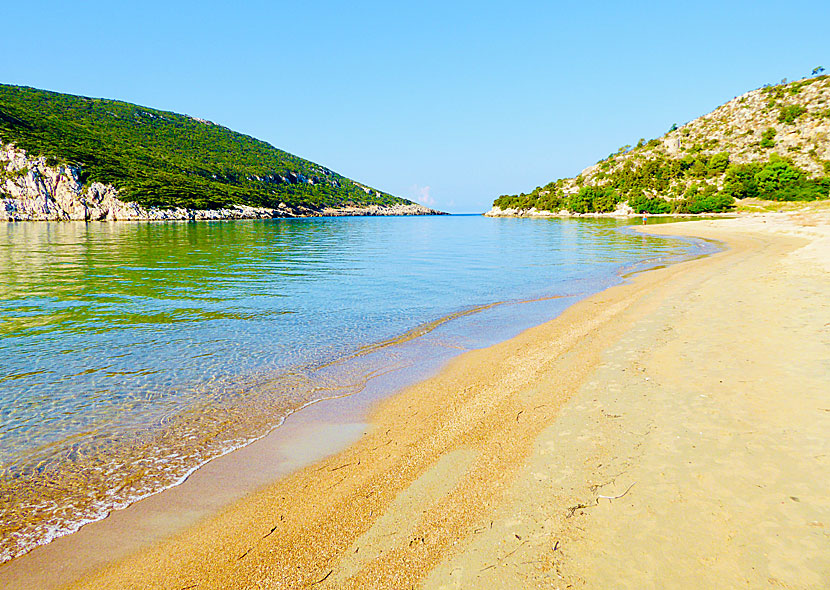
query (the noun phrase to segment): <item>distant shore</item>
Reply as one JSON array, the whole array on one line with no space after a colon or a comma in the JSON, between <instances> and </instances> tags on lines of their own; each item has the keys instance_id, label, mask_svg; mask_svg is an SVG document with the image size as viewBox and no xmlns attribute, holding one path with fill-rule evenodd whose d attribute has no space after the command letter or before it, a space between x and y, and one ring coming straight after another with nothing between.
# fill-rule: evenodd
<instances>
[{"instance_id":1,"label":"distant shore","mask_svg":"<svg viewBox=\"0 0 830 590\"><path fill-rule=\"evenodd\" d=\"M257 207L241 204L229 204L220 208L207 209L145 206L137 202L122 199L123 195L113 185L100 182L83 183L81 167L57 164L42 156L33 157L13 145L4 145L0 140L0 221L14 222L33 221L191 221L237 219L260 219L331 216L445 215L445 213L402 199L393 199L391 204L361 204L361 199L345 200L341 206L280 203L275 207ZM383 194L362 185L358 185L369 203L373 197L382 203ZM304 176L291 176L295 183L304 181Z\"/></svg>"},{"instance_id":2,"label":"distant shore","mask_svg":"<svg viewBox=\"0 0 830 590\"><path fill-rule=\"evenodd\" d=\"M161 208L146 208L136 203L124 202L107 193L103 187L97 200L98 192L91 198L76 198L67 203L47 195L39 195L36 199L0 198L0 222L56 221L199 221L245 219L264 219L326 217L367 216L447 215L445 213L416 204L380 205L371 205L363 207L327 207L319 208L283 206L275 208L253 207L242 205L236 205L215 209Z\"/></svg>"},{"instance_id":3,"label":"distant shore","mask_svg":"<svg viewBox=\"0 0 830 590\"><path fill-rule=\"evenodd\" d=\"M806 209L813 211L830 211L830 200L805 203L804 201L772 201L755 198L748 198L737 201L734 208L725 212L711 212L694 214L690 213L638 213L624 203L614 211L599 213L600 212L577 213L565 210L557 211L539 210L534 207L527 209L517 209L513 208L503 209L495 205L482 215L490 217L539 218L594 218L617 219L668 219L680 220L746 217L763 213L798 213Z\"/></svg>"},{"instance_id":4,"label":"distant shore","mask_svg":"<svg viewBox=\"0 0 830 590\"><path fill-rule=\"evenodd\" d=\"M623 219L644 217L643 213L636 213L631 207L608 212L599 212L577 213L565 210L557 211L538 210L534 207L529 209L502 209L497 206L493 207L483 214L488 217L508 217L531 218L614 218ZM725 213L710 213L700 214L678 213L652 214L645 214L646 218L673 218L677 219L699 217L735 217L737 212L727 212Z\"/></svg>"},{"instance_id":5,"label":"distant shore","mask_svg":"<svg viewBox=\"0 0 830 590\"><path fill-rule=\"evenodd\" d=\"M773 583L787 587L820 587L830 566L825 544L830 523L828 422L827 327L830 323L830 214L820 211L794 215L776 214L658 226L645 231L720 240L729 248L714 255L643 273L572 306L559 317L503 343L456 357L440 374L378 404L366 434L347 449L284 478L185 531L87 577L72 588L209 588L294 587L337 588L447 588L758 587Z\"/></svg>"},{"instance_id":6,"label":"distant shore","mask_svg":"<svg viewBox=\"0 0 830 590\"><path fill-rule=\"evenodd\" d=\"M527 209L502 209L495 206L483 214L488 217L546 218L587 218L636 219L644 217L649 218L673 219L708 218L731 218L747 213L743 211L734 211L715 213L710 212L697 214L685 213L670 213L650 214L637 213L628 207L609 212L599 212L577 213L564 210L556 212L533 208Z\"/></svg>"}]
</instances>

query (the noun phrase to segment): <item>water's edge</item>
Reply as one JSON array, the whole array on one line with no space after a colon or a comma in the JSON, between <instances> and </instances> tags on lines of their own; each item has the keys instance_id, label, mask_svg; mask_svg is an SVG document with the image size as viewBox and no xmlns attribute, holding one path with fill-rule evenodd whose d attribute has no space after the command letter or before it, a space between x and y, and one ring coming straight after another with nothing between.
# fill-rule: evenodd
<instances>
[{"instance_id":1,"label":"water's edge","mask_svg":"<svg viewBox=\"0 0 830 590\"><path fill-rule=\"evenodd\" d=\"M149 509L158 515L167 511L168 520L176 504L163 508L174 489L182 490L178 495L186 497L191 493L202 497L199 487L212 488L204 480L228 471L242 453L249 455L271 445L267 439L279 440L281 445L290 447L292 435L301 437L302 425L313 425L327 422L320 417L327 412L341 418L325 425L337 434L328 437L339 442L326 448L324 454L312 454L298 460L299 452L290 457L278 459L270 475L253 483L243 484L230 495L225 491L218 504L209 506L196 516L196 520L218 510L262 485L342 449L355 440L365 428L364 418L374 403L436 373L451 359L470 349L459 348L455 350L444 349L441 355L433 354L380 374L370 375L363 385L344 394L319 397L287 411L263 433L252 439L231 447L191 468L170 485L126 501L116 509L87 520L55 535L45 543L39 543L39 550L16 558L0 566L0 582L11 570L26 571L50 553L71 557L73 576L101 564L102 554L98 550L85 552L88 559L78 559L78 550L65 551L75 545L93 542L101 528L101 538L107 538L106 529L118 529L122 522L139 517ZM532 326L551 320L571 305L599 291L624 281L633 274L713 253L718 246L698 240L679 239L687 244L687 252L678 256L650 258L618 267L616 280L595 290L551 297L546 299L561 299L564 305L552 316L537 321L476 348L482 348L513 337ZM442 325L476 317L495 307L507 305L525 309L540 299L497 302L453 313L412 329L390 340L376 343L358 351L354 356L371 354L381 349L417 344L423 337ZM193 524L193 519L179 519L178 524L164 527L137 542L125 540L122 534L133 526L121 529L115 537L122 543L120 554ZM117 558L113 551L105 552L104 562ZM332 413L331 407L339 407L343 414ZM617 231L631 232L632 226L627 226ZM266 455L281 455L272 448ZM112 527L100 526L107 520L111 521ZM35 587L47 587L40 581ZM56 558L53 554L49 559L53 563ZM44 552L54 545L54 551ZM350 432L344 437L343 429Z\"/></svg>"}]
</instances>

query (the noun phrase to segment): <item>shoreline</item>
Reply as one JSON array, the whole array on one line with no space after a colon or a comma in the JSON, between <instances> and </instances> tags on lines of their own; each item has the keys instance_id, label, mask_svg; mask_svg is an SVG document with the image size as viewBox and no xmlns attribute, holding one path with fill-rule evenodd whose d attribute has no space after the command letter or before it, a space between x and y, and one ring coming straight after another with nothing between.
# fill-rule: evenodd
<instances>
[{"instance_id":1,"label":"shoreline","mask_svg":"<svg viewBox=\"0 0 830 590\"><path fill-rule=\"evenodd\" d=\"M443 587L471 566L463 559L482 559L511 540L526 552L529 537L487 524L487 520L507 507L510 521L527 509L528 495L518 509L510 507L511 491L522 483L539 438L561 418L595 373L605 368L602 354L643 318L642 300L654 297L652 290L672 291L674 281L687 275L711 273L713 262L733 259L753 246L738 234L728 251L639 274L630 281L584 299L553 320L490 348L470 351L451 361L439 374L379 403L372 415L373 428L352 446L240 500L236 505L80 582L79 587L181 587L189 585L238 587L283 582L299 585L326 582L322 587L393 587L426 581L426 587ZM566 531L568 522L556 523L578 495L562 488L546 522L548 530ZM539 556L548 574L562 569L548 548ZM483 573L500 574L502 568L485 566ZM477 587L470 578L459 587ZM483 550L469 551L477 543L485 543ZM665 234L668 226L662 225L653 232ZM492 580L483 587L504 587ZM629 492L621 488L607 496ZM462 563L446 570L452 560Z\"/></svg>"},{"instance_id":2,"label":"shoreline","mask_svg":"<svg viewBox=\"0 0 830 590\"><path fill-rule=\"evenodd\" d=\"M452 356L461 353L466 347L479 348L511 337L527 327L546 321L567 306L596 290L620 281L636 267L659 264L694 254L674 252L678 250L695 250L695 245L668 248L669 252L659 249L659 257L655 258L654 250L646 250L640 254L645 257L646 251L651 252L651 256L630 266L623 266L613 273L608 273L599 283L570 290L561 291L562 295L548 296L530 300L507 300L456 312L415 327L409 332L396 336L388 341L377 342L364 349L357 351L355 358L365 359L361 363L379 367L386 362L391 362L391 358L384 361L384 349L393 344L397 352L391 352L397 360L393 363L416 366L432 366L428 371L404 369L406 373L418 373L414 378L391 379L392 385L385 388L385 395L391 395L405 385L427 377ZM125 495L117 497L119 511L130 505L179 485L199 468L223 455L234 452L274 429L274 424L265 430L256 431L244 444L235 443L232 447L224 447L209 457L203 457L199 462L188 467L186 472L181 470L174 473L174 478L148 492L142 492L140 497ZM61 529L53 520L50 526L51 540L75 533L81 527L87 527L104 519L112 510L84 513L81 506L77 509L64 510L63 515L74 516L74 520L60 521ZM39 554L50 544L45 538L36 544L30 542L25 551L13 559L16 563L22 555L34 549ZM372 375L376 369L360 369L361 365L347 370L349 375ZM441 328L435 335L423 336L451 319L455 320L449 328ZM418 342L404 348L399 347L414 335L418 335ZM370 387L377 387L375 381L390 382L389 376L382 375L380 379L373 377ZM350 356L336 361L334 365L351 363ZM32 486L30 494L20 496L33 498L37 497L37 489ZM47 550L53 559L62 559L52 550ZM369 359L379 357L381 365L376 365ZM340 391L331 390L326 395L341 395ZM17 547L22 547L24 537L20 536ZM25 568L19 562L11 570ZM458 346L454 346L450 340L459 338ZM506 316L512 316L508 323L504 323ZM5 540L10 543L15 537L11 536ZM501 320L493 322L493 318L502 316ZM303 408L298 407L288 413L293 413ZM249 493L254 489L244 489L243 493ZM61 544L70 547L72 541ZM132 545L128 540L121 544ZM617 231L621 229L618 225L614 225ZM515 311L504 311L515 307ZM322 366L330 366L329 361ZM360 395L368 395L364 390ZM24 519L28 515L21 513ZM630 236L628 231L622 232ZM151 489L147 485L144 490ZM343 393L349 393L344 388ZM247 474L241 474L241 479Z\"/></svg>"},{"instance_id":3,"label":"shoreline","mask_svg":"<svg viewBox=\"0 0 830 590\"><path fill-rule=\"evenodd\" d=\"M293 435L275 432L287 420L296 426L311 420L324 423L333 422L320 417L326 412L315 408L307 419L309 406L319 404L334 416L340 416L344 408L353 418L345 422L339 418L333 421L348 430L352 424L364 420L372 404L379 399L393 395L405 387L435 374L448 360L468 349L466 345L451 353L442 336L420 338L451 319L479 324L491 322L492 311L517 306L523 319L514 318L514 324L497 327L470 344L474 350L511 338L525 329L554 317L569 305L596 292L592 290L525 300L502 301L454 313L414 328L410 331L419 335L413 351L405 348L398 351L399 361L408 358L408 362L390 373L384 371L367 381L365 389L357 396L349 394L313 400L290 412L266 433L241 446L236 446L190 469L172 485L132 500L127 504L102 516L79 523L71 532L63 532L0 565L0 585L6 580L16 587L37 588L58 587L61 579L72 579L92 565L99 565L173 533L186 524L192 524L192 519L184 519L184 523L163 506L170 504L180 507L188 502L195 503L200 518L215 512L234 501L312 461L285 460L276 456L273 440L292 447L294 443ZM610 275L603 282L615 284L644 268L700 255L693 250L699 249L690 240L685 253L672 254L668 259L651 257L618 269L613 280ZM275 463L264 470L268 475L257 477L242 469L232 474L240 450L252 446L241 455L267 455ZM390 344L406 346L411 337L409 332L389 340L376 343L358 352L356 357L379 353ZM231 491L219 493L216 502L202 501L200 495L217 493L210 480L216 477L235 480ZM149 514L156 521L177 521L172 526L146 527L142 522ZM45 564L56 565L67 573L57 576L39 575L36 571L48 569ZM328 447L328 455L340 450L345 444ZM192 476L212 462L218 463L197 476ZM139 539L130 532L133 528L143 529ZM339 429L332 426L329 433L337 439ZM73 550L83 555L82 560L72 557ZM184 484L184 489L168 493ZM474 315L480 319L464 319ZM355 414L352 407L361 409Z\"/></svg>"},{"instance_id":4,"label":"shoreline","mask_svg":"<svg viewBox=\"0 0 830 590\"><path fill-rule=\"evenodd\" d=\"M572 218L631 219L637 219L643 217L643 213L637 213L632 210L628 211L595 212L581 213L572 212L564 210L557 212L547 210L527 209L501 209L496 206L482 214L487 217L500 218L525 218L546 219L555 218L568 219ZM729 212L687 213L662 213L656 214L649 213L645 216L650 219L687 219L732 218L742 216L741 212L731 211Z\"/></svg>"},{"instance_id":5,"label":"shoreline","mask_svg":"<svg viewBox=\"0 0 830 590\"><path fill-rule=\"evenodd\" d=\"M372 217L445 215L449 214L415 204L403 205L372 205L364 207L326 207L319 209L304 207L291 207L269 208L233 205L219 209L157 208L145 208L133 202L123 202L114 197L105 199L103 203L93 202L88 203L83 199L62 204L47 194L36 199L0 198L0 222L13 223L40 222L98 222L102 223L117 222L177 222L285 219L302 219L326 217Z\"/></svg>"},{"instance_id":6,"label":"shoreline","mask_svg":"<svg viewBox=\"0 0 830 590\"><path fill-rule=\"evenodd\" d=\"M728 219L750 217L754 215L768 213L797 213L806 206L813 209L828 209L828 201L767 201L756 198L747 198L736 202L735 209L723 212L689 213L636 213L632 208L624 208L609 212L601 212L578 213L562 210L558 212L533 208L527 209L502 209L496 206L482 214L488 217L501 218L568 219L572 218L639 219L645 215L648 219L668 220L683 220Z\"/></svg>"}]
</instances>

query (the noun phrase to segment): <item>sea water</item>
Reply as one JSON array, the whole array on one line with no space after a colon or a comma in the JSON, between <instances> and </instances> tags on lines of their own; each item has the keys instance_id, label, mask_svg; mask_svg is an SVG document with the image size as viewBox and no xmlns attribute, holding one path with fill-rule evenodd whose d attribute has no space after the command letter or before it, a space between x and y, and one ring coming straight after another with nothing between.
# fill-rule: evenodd
<instances>
[{"instance_id":1,"label":"sea water","mask_svg":"<svg viewBox=\"0 0 830 590\"><path fill-rule=\"evenodd\" d=\"M320 399L359 394L378 375L443 360L465 350L490 345L553 317L580 298L620 281L625 270L664 263L701 252L705 244L637 235L615 220L531 219L492 219L479 216L374 217L155 223L25 223L0 225L0 563L147 495L174 485L207 461L261 437L291 413Z\"/></svg>"}]
</instances>

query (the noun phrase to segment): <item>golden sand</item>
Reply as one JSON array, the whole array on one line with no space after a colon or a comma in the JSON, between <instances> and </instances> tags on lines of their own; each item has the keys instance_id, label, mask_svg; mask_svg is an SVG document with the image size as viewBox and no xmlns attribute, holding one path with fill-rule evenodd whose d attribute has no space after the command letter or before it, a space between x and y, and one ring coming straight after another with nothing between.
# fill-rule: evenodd
<instances>
[{"instance_id":1,"label":"golden sand","mask_svg":"<svg viewBox=\"0 0 830 590\"><path fill-rule=\"evenodd\" d=\"M824 588L830 583L830 252L827 215L793 217L776 215L660 226L648 230L724 240L730 248L715 255L648 272L578 303L554 320L491 348L464 353L435 376L381 403L371 415L372 428L353 446L275 483L177 535L90 575L74 588L529 588L722 588L753 587Z\"/></svg>"}]
</instances>

